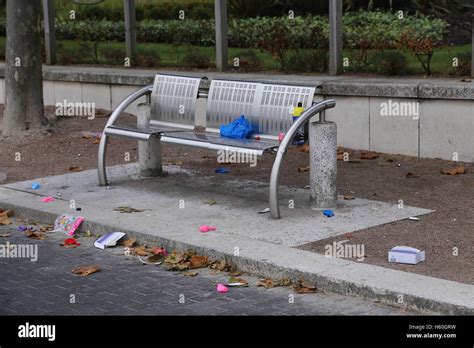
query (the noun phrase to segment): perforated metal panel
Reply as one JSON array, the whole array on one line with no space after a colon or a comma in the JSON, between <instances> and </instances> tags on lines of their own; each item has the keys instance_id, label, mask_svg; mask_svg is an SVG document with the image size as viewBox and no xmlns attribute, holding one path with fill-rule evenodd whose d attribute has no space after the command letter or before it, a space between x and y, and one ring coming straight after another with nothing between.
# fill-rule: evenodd
<instances>
[{"instance_id":1,"label":"perforated metal panel","mask_svg":"<svg viewBox=\"0 0 474 348\"><path fill-rule=\"evenodd\" d=\"M312 105L315 87L309 87L273 84L264 84L256 82L230 81L213 79L211 83L207 105L207 127L218 128L222 125L230 123L233 120L243 114L249 119L252 124L255 133L277 135L281 132L286 132L292 124L292 108L296 106L300 101L306 109Z\"/></svg>"},{"instance_id":2,"label":"perforated metal panel","mask_svg":"<svg viewBox=\"0 0 474 348\"><path fill-rule=\"evenodd\" d=\"M154 81L154 85L151 97L151 119L156 121L169 122L177 124L194 125L194 121L196 106L196 101L199 90L199 86L202 78L197 78L171 75L157 74Z\"/></svg>"}]
</instances>

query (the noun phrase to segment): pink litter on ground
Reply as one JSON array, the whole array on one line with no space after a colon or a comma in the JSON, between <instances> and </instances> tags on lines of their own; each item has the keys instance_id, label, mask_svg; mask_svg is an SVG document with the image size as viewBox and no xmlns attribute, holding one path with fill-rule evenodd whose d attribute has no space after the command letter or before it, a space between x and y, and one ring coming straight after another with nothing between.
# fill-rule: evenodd
<instances>
[{"instance_id":1,"label":"pink litter on ground","mask_svg":"<svg viewBox=\"0 0 474 348\"><path fill-rule=\"evenodd\" d=\"M217 292L222 293L226 293L228 292L228 288L222 284L217 284Z\"/></svg>"},{"instance_id":2,"label":"pink litter on ground","mask_svg":"<svg viewBox=\"0 0 474 348\"><path fill-rule=\"evenodd\" d=\"M285 134L283 133L279 133L278 138L279 142L282 142L285 136Z\"/></svg>"},{"instance_id":3,"label":"pink litter on ground","mask_svg":"<svg viewBox=\"0 0 474 348\"><path fill-rule=\"evenodd\" d=\"M55 200L53 197L49 196L50 197L45 197L40 200L45 203L50 202L56 201Z\"/></svg>"},{"instance_id":4,"label":"pink litter on ground","mask_svg":"<svg viewBox=\"0 0 474 348\"><path fill-rule=\"evenodd\" d=\"M215 226L201 225L199 228L200 231L204 233L207 232L211 231L215 231L216 229L216 227Z\"/></svg>"}]
</instances>

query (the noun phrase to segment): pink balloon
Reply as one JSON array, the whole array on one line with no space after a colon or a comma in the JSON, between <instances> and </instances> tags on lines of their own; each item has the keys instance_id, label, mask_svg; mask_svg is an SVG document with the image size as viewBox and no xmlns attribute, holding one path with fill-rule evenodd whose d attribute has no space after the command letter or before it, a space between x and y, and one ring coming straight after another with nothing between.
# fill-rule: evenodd
<instances>
[{"instance_id":1,"label":"pink balloon","mask_svg":"<svg viewBox=\"0 0 474 348\"><path fill-rule=\"evenodd\" d=\"M222 293L227 293L229 289L225 286L222 284L217 284L217 292Z\"/></svg>"}]
</instances>

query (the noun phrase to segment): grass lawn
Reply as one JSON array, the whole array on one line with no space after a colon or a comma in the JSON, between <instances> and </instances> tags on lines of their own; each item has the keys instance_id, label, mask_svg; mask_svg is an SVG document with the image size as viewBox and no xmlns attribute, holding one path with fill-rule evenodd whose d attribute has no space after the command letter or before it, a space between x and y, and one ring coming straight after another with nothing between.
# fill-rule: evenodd
<instances>
[{"instance_id":1,"label":"grass lawn","mask_svg":"<svg viewBox=\"0 0 474 348\"><path fill-rule=\"evenodd\" d=\"M170 44L158 43L140 43L138 46L139 53L155 58L159 56L159 63L155 67L186 67L183 61L184 56L191 48L195 48L205 55L213 64L215 60L214 47L202 47L186 45L178 47L174 47ZM436 49L431 63L432 69L434 75L448 75L452 69L453 58L458 57L463 54L469 54L471 50L471 44L459 46L449 46L441 47ZM125 53L124 43L110 42L99 43L99 64L120 64L123 60ZM77 41L59 41L59 52L64 52L68 55L73 57L83 64L93 64L92 54L87 54ZM229 48L229 64L232 64L233 57L239 57L243 51L253 51L260 60L265 70L277 70L278 66L269 54L258 49ZM415 55L408 51L404 53L408 62L408 73L411 75L424 75L424 72ZM1 52L5 52L5 38L0 36L0 48ZM109 52L108 58L104 56L103 52ZM371 73L374 69L370 67L366 70ZM110 58L111 53L114 59Z\"/></svg>"}]
</instances>

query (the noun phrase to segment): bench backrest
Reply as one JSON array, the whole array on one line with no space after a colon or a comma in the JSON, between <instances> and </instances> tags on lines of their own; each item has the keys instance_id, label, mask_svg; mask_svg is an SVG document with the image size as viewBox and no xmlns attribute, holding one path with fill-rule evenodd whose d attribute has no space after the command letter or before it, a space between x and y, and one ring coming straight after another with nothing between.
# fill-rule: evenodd
<instances>
[{"instance_id":1,"label":"bench backrest","mask_svg":"<svg viewBox=\"0 0 474 348\"><path fill-rule=\"evenodd\" d=\"M198 95L200 83L203 78L199 77L192 77L161 74L156 74L153 89L151 96L151 119L163 124L170 123L188 126L194 126L195 122L196 102Z\"/></svg>"},{"instance_id":2,"label":"bench backrest","mask_svg":"<svg viewBox=\"0 0 474 348\"><path fill-rule=\"evenodd\" d=\"M221 125L229 123L242 114L249 119L252 124L255 133L272 135L277 136L280 132L285 133L291 126L293 122L292 115L292 109L297 106L298 102L302 102L304 108L309 108L312 104L316 87L298 86L283 84L270 84L264 83L233 80L213 79L210 87L207 104L206 118L207 120L207 127L214 128L219 128Z\"/></svg>"}]
</instances>

